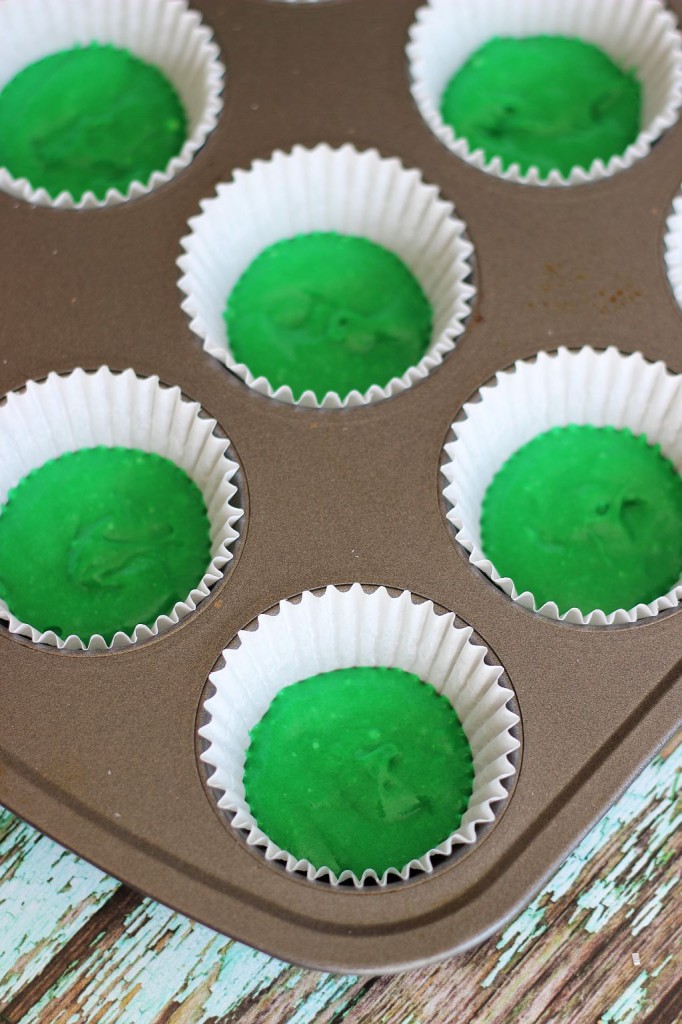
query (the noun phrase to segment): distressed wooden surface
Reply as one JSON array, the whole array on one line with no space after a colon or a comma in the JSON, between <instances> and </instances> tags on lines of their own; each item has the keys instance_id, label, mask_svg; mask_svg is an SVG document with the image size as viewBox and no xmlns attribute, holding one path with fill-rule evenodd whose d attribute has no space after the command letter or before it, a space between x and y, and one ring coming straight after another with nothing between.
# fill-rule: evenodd
<instances>
[{"instance_id":1,"label":"distressed wooden surface","mask_svg":"<svg viewBox=\"0 0 682 1024\"><path fill-rule=\"evenodd\" d=\"M563 1024L667 1024L682 1021L682 903L678 888L682 840L682 747L678 741L656 758L569 858L542 893L502 934L470 954L435 967L396 977L361 979L320 974L289 966L225 938L125 888L0 809L0 1021L4 1024L276 1024L438 1024L442 1022L489 1024L552 1022Z\"/></svg>"}]
</instances>

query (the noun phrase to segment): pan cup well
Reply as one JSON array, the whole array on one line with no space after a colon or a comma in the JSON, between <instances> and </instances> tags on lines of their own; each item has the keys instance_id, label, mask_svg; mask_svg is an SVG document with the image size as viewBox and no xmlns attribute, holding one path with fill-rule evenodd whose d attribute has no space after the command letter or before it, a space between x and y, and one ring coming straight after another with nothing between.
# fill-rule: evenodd
<instances>
[{"instance_id":1,"label":"pan cup well","mask_svg":"<svg viewBox=\"0 0 682 1024\"><path fill-rule=\"evenodd\" d=\"M267 161L255 161L248 171L236 170L232 182L218 185L216 196L201 202L201 214L189 220L190 233L181 242L184 253L177 262L183 274L178 285L185 298L182 305L205 349L257 392L283 402L314 408L354 407L398 395L433 371L453 348L470 310L474 289L469 282L472 247L465 236L465 225L453 215L453 205L440 197L436 188L425 184L417 170L406 170L396 158L384 159L374 150L359 152L348 144L337 150L322 144L311 150L296 146L289 154L278 151ZM246 363L235 360L224 316L229 295L248 267L265 249L283 240L320 231L364 238L396 255L414 277L432 308L433 316L430 342L420 360L389 380L378 380L365 391L339 393L331 389L319 397L310 388L295 397L290 385L273 386L264 374L255 377Z\"/></svg>"},{"instance_id":2,"label":"pan cup well","mask_svg":"<svg viewBox=\"0 0 682 1024\"><path fill-rule=\"evenodd\" d=\"M431 0L419 9L411 29L407 54L412 81L411 92L424 120L444 145L466 162L498 178L533 185L567 186L602 179L628 168L648 154L653 144L677 119L682 97L682 43L675 17L660 0L554 0L546 2L494 0ZM444 121L440 111L442 95L452 77L478 49L492 39L502 37L522 38L548 35L574 38L599 47L622 71L634 71L643 91L639 133L625 149L607 159L597 158L588 166L573 166L567 174L556 169L544 174L533 164L524 171L517 162L505 166L499 155L473 147Z\"/></svg>"},{"instance_id":3,"label":"pan cup well","mask_svg":"<svg viewBox=\"0 0 682 1024\"><path fill-rule=\"evenodd\" d=\"M15 176L6 168L0 168L0 190L31 203L63 209L86 209L112 206L145 194L167 183L189 164L215 126L222 106L221 96L225 71L212 32L202 21L198 12L189 8L185 0L59 0L4 0L0 7L0 89L30 65L52 54L95 43L123 49L162 72L175 89L186 115L186 138L180 149L166 164L155 169L146 180L133 180L125 191L111 187L103 197L88 189L79 196L64 190L53 196L38 182Z\"/></svg>"},{"instance_id":4,"label":"pan cup well","mask_svg":"<svg viewBox=\"0 0 682 1024\"><path fill-rule=\"evenodd\" d=\"M215 793L218 808L229 813L232 827L242 833L249 845L261 849L266 860L280 864L289 872L336 886L347 881L359 888L368 885L386 886L390 882L433 870L434 860L449 856L458 846L475 844L480 826L492 823L508 793L521 743L515 736L520 720L508 705L514 694L502 680L503 668L486 660L487 649L473 642L471 628L456 626L453 613L438 613L431 602L417 599L405 591L395 596L382 587L369 590L356 583L344 591L331 586L320 592L306 592L296 601L283 601L273 614L260 615L252 629L239 632L238 643L223 651L224 665L209 676L215 692L204 704L204 724L198 730L205 746L201 758L210 771L208 784ZM380 876L370 868L358 874L346 869L337 874L325 865L294 857L261 830L246 800L244 771L251 730L258 724L278 692L306 678L340 669L362 666L383 666L411 672L445 696L455 710L473 754L474 782L468 806L459 824L442 842L408 863L388 868Z\"/></svg>"},{"instance_id":5,"label":"pan cup well","mask_svg":"<svg viewBox=\"0 0 682 1024\"><path fill-rule=\"evenodd\" d=\"M209 595L210 588L222 578L238 536L236 524L243 514L238 504L238 492L234 482L239 466L228 456L229 440L216 434L217 423L203 414L199 405L183 397L179 388L162 386L157 377L140 378L130 369L118 374L104 367L93 373L78 369L63 377L53 373L39 383L31 381L22 391L10 393L0 408L0 446L4 454L0 468L0 507L6 503L9 492L33 471L64 454L99 447L132 449L161 456L181 469L202 493L210 528L210 561L188 594L150 624L138 624L130 634L118 630L109 644L100 634L81 637L73 634L63 637L20 620L6 603L0 599L0 620L6 622L11 633L69 651L119 649L164 633L190 613ZM165 542L159 537L159 557ZM151 567L150 578L160 569Z\"/></svg>"},{"instance_id":6,"label":"pan cup well","mask_svg":"<svg viewBox=\"0 0 682 1024\"><path fill-rule=\"evenodd\" d=\"M469 560L519 605L550 618L572 623L602 626L635 622L679 605L682 595L682 580L650 602L613 610L572 607L562 613L554 600L539 604L530 590L519 592L513 579L501 574L482 548L481 517L485 495L496 474L513 454L540 434L572 424L627 429L635 435L644 435L651 445L657 445L679 474L682 469L682 376L671 374L662 362L650 363L639 353L624 355L613 347L601 352L588 347L573 352L563 348L553 353L541 352L534 361L518 361L511 369L501 372L463 407L463 417L452 423L453 440L445 444L442 470L447 482L443 492L448 509L447 518L454 525L458 542L469 552Z\"/></svg>"}]
</instances>

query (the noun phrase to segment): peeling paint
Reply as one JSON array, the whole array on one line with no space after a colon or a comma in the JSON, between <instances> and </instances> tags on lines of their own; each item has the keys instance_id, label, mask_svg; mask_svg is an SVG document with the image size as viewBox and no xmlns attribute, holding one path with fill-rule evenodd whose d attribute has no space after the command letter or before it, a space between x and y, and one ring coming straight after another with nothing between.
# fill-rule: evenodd
<instances>
[{"instance_id":1,"label":"peeling paint","mask_svg":"<svg viewBox=\"0 0 682 1024\"><path fill-rule=\"evenodd\" d=\"M198 1024L204 1017L205 1004L220 973L220 963L215 963L204 980L199 983L190 994L186 996L174 1011L166 1019L166 1024Z\"/></svg>"},{"instance_id":2,"label":"peeling paint","mask_svg":"<svg viewBox=\"0 0 682 1024\"><path fill-rule=\"evenodd\" d=\"M346 991L356 984L357 978L350 976L338 976L326 974L321 974L315 988L303 1004L298 1007L292 1016L288 1019L287 1024L312 1024L315 1020L326 1008L332 1001L344 995Z\"/></svg>"},{"instance_id":3,"label":"peeling paint","mask_svg":"<svg viewBox=\"0 0 682 1024\"><path fill-rule=\"evenodd\" d=\"M102 955L96 944L90 956L73 971L65 974L29 1013L22 1024L47 1020L52 1024L70 1024L73 1005L68 1003L69 993L77 980L84 984L78 998L79 1019L105 1024L136 1024L153 1020L174 1001L181 1006L199 989L203 996L200 1015L192 1003L193 1022L226 1013L247 996L254 994L277 978L286 965L249 948L242 946L147 899L128 916L122 936ZM122 1001L138 981L141 985L122 1011ZM173 1023L178 1024L184 1018L179 1015ZM64 1004L63 1012L57 1008L61 1000Z\"/></svg>"},{"instance_id":4,"label":"peeling paint","mask_svg":"<svg viewBox=\"0 0 682 1024\"><path fill-rule=\"evenodd\" d=\"M500 972L512 961L516 954L525 949L547 929L543 922L545 912L542 903L544 894L537 899L506 929L497 945L497 949L503 950L494 968L482 982L482 987L487 988L492 984Z\"/></svg>"},{"instance_id":5,"label":"peeling paint","mask_svg":"<svg viewBox=\"0 0 682 1024\"><path fill-rule=\"evenodd\" d=\"M658 967L651 972L651 976L654 978L658 977L661 973L668 965L673 959L673 954L671 953L666 957Z\"/></svg>"},{"instance_id":6,"label":"peeling paint","mask_svg":"<svg viewBox=\"0 0 682 1024\"><path fill-rule=\"evenodd\" d=\"M2 926L0 945L0 1006L4 1005L16 991L39 973L62 946L95 912L118 887L118 883L16 818L14 828L9 827L8 812L3 812L0 825L0 919Z\"/></svg>"},{"instance_id":7,"label":"peeling paint","mask_svg":"<svg viewBox=\"0 0 682 1024\"><path fill-rule=\"evenodd\" d=\"M679 882L680 876L676 875L665 883L660 885L654 892L653 896L644 904L633 918L631 926L631 932L633 936L639 935L655 918L663 908L667 896Z\"/></svg>"},{"instance_id":8,"label":"peeling paint","mask_svg":"<svg viewBox=\"0 0 682 1024\"><path fill-rule=\"evenodd\" d=\"M635 1024L637 1018L644 1006L647 994L646 985L649 976L646 971L642 971L605 1013L600 1020L600 1024Z\"/></svg>"},{"instance_id":9,"label":"peeling paint","mask_svg":"<svg viewBox=\"0 0 682 1024\"><path fill-rule=\"evenodd\" d=\"M682 759L682 749L678 748L668 759L655 758L621 799L587 835L554 876L543 892L502 934L496 947L500 952L494 967L482 982L484 988L491 986L500 973L545 930L543 923L548 902L555 903L577 887L580 877L598 853L624 829L628 830L621 847L623 856L612 870L578 893L572 920L581 921L586 932L595 933L604 928L619 911L626 907L626 916L633 916L637 896L665 855L666 845L682 822L682 808L670 799L676 795ZM641 909L632 921L633 935L639 934L661 909L666 893L661 891L648 902L646 920L640 919Z\"/></svg>"}]
</instances>

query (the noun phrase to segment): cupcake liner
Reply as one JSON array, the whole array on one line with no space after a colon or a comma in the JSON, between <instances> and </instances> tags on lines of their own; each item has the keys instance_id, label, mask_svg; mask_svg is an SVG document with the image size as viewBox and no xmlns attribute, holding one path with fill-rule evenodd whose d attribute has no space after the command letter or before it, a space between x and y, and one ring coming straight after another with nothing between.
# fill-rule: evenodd
<instances>
[{"instance_id":1,"label":"cupcake liner","mask_svg":"<svg viewBox=\"0 0 682 1024\"><path fill-rule=\"evenodd\" d=\"M446 517L455 526L459 543L469 552L469 560L516 602L547 617L578 624L607 625L633 622L677 606L682 599L682 580L667 593L646 604L610 612L595 609L586 614L574 607L561 615L554 601L538 606L531 591L518 592L511 578L502 577L481 548L480 519L483 498L494 476L508 458L532 438L552 428L572 424L628 428L635 434L644 434L652 444L659 444L663 453L674 465L679 473L682 469L682 375L672 375L662 362L648 363L640 353L625 355L612 347L600 352L588 347L573 352L563 348L552 354L541 352L534 362L517 361L513 368L500 373L463 407L464 418L452 424L455 440L445 445L446 461L441 469L448 482L443 494L450 507Z\"/></svg>"},{"instance_id":2,"label":"cupcake liner","mask_svg":"<svg viewBox=\"0 0 682 1024\"><path fill-rule=\"evenodd\" d=\"M191 232L181 242L184 252L177 262L183 274L178 286L186 297L182 305L205 349L258 392L281 401L308 407L340 408L362 405L398 394L429 374L453 347L469 311L474 289L468 282L472 247L464 236L465 225L453 216L453 206L439 197L436 187L424 184L418 171L405 169L396 158L383 159L375 149L360 153L349 144L335 150L324 144L310 150L297 146L288 154L277 150L267 162L256 160L248 171L236 170L232 182L218 185L216 196L201 202L202 213L188 221ZM289 386L274 389L265 377L254 377L246 365L234 361L223 315L230 291L257 255L278 240L316 231L330 231L365 237L398 255L415 276L434 309L434 323L431 343L424 357L401 376L374 385L363 394L355 390L344 396L330 390L320 402L310 389L296 401Z\"/></svg>"},{"instance_id":3,"label":"cupcake liner","mask_svg":"<svg viewBox=\"0 0 682 1024\"><path fill-rule=\"evenodd\" d=\"M225 70L219 59L219 50L197 12L189 9L185 0L69 0L3 0L0 9L0 89L22 69L41 58L65 49L96 42L127 49L139 58L161 70L175 87L187 114L188 136L179 154L166 165L153 172L147 181L133 181L125 193L113 188L101 199L91 191L76 197L65 191L55 196L24 178L14 178L6 168L0 168L0 190L34 204L62 209L108 207L143 195L169 181L189 164L216 124L222 105L221 95Z\"/></svg>"},{"instance_id":4,"label":"cupcake liner","mask_svg":"<svg viewBox=\"0 0 682 1024\"><path fill-rule=\"evenodd\" d=\"M350 879L357 888L369 882L384 886L395 879L433 870L433 856L449 856L457 845L475 843L478 827L495 819L494 805L509 796L505 783L516 771L510 757L521 745L511 732L520 719L507 705L514 693L500 682L503 668L485 662L487 649L471 641L472 629L457 627L453 613L438 614L430 601L417 602L408 591L392 597L383 586L368 592L358 583L343 591L331 586L320 592L305 592L298 601L283 601L274 614L260 615L255 630L244 630L238 634L239 645L224 650L224 665L209 676L216 692L204 704L208 720L198 733L209 744L200 758L213 769L207 783L221 793L217 807L232 813L232 826L245 834L247 844L264 849L266 860L282 863L288 872L304 873L310 881L323 880L335 885ZM358 877L348 869L336 876L330 868L293 858L259 829L246 801L242 775L251 731L280 690L309 676L355 665L396 667L415 674L448 698L459 717L472 750L475 775L472 796L458 829L436 848L403 866L388 869L380 878L371 868Z\"/></svg>"},{"instance_id":5,"label":"cupcake liner","mask_svg":"<svg viewBox=\"0 0 682 1024\"><path fill-rule=\"evenodd\" d=\"M672 212L667 221L664 245L665 249L664 253L668 276L677 303L682 309L682 193L674 199Z\"/></svg>"},{"instance_id":6,"label":"cupcake liner","mask_svg":"<svg viewBox=\"0 0 682 1024\"><path fill-rule=\"evenodd\" d=\"M0 408L0 506L5 504L9 492L26 474L64 453L97 446L135 448L167 458L185 471L203 493L211 526L211 561L197 586L167 614L159 616L151 626L138 624L131 635L118 631L108 645L100 634L85 638L71 635L64 640L51 631L42 632L17 618L0 598L0 619L8 623L9 631L37 642L70 650L114 650L153 637L175 625L209 595L210 587L223 576L223 568L232 558L231 548L238 536L234 525L244 513L233 501L238 491L232 480L239 468L226 454L230 441L215 435L216 421L203 415L199 404L183 398L179 387L164 387L157 377L138 378L131 368L117 374L104 367L91 374L79 368L65 377L52 373L41 383L29 382L24 390L10 393Z\"/></svg>"},{"instance_id":7,"label":"cupcake liner","mask_svg":"<svg viewBox=\"0 0 682 1024\"><path fill-rule=\"evenodd\" d=\"M407 51L412 80L411 92L425 121L440 140L463 160L498 178L531 185L573 185L604 178L629 167L648 154L653 143L676 121L682 98L682 42L674 15L657 0L516 0L432 0L417 11ZM597 45L624 69L634 68L643 87L642 131L624 153L612 156L607 162L597 158L589 168L575 166L566 177L556 169L543 178L536 166L524 173L517 163L505 169L499 156L487 159L482 149L472 150L465 138L458 137L440 115L441 96L452 75L478 48L494 36L521 37L543 34L569 36Z\"/></svg>"}]
</instances>

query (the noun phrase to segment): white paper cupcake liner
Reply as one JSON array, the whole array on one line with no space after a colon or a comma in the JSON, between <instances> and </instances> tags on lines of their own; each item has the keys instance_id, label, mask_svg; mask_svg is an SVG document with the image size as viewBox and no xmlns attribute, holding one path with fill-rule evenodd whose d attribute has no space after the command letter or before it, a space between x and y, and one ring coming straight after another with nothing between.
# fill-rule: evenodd
<instances>
[{"instance_id":1,"label":"white paper cupcake liner","mask_svg":"<svg viewBox=\"0 0 682 1024\"><path fill-rule=\"evenodd\" d=\"M260 615L256 629L239 632L240 645L224 650L224 666L210 674L216 692L204 704L209 720L198 732L210 744L201 757L213 770L207 783L221 793L217 806L233 814L232 826L245 834L247 843L263 849L266 860L282 863L288 872L304 873L309 880L323 880L335 886L349 879L359 888L370 881L384 887L393 879L405 879L418 872L432 872L434 856L449 856L457 845L475 843L478 826L494 821L495 805L509 796L504 781L516 773L510 756L521 745L511 732L520 719L507 705L514 693L500 682L502 667L486 663L487 648L471 642L472 628L456 627L453 613L438 614L430 601L415 603L408 591L392 597L383 587L366 592L358 583L343 591L331 586L322 592L305 592L299 602L283 601L275 614ZM406 864L390 868L380 877L370 868L359 878L348 869L337 876L329 867L294 858L260 830L246 802L243 775L250 730L259 722L279 690L315 674L355 666L393 666L415 674L448 698L457 713L472 750L475 776L472 795L459 827L443 843Z\"/></svg>"},{"instance_id":2,"label":"white paper cupcake liner","mask_svg":"<svg viewBox=\"0 0 682 1024\"><path fill-rule=\"evenodd\" d=\"M43 632L18 619L0 598L0 620L7 622L10 632L62 649L99 651L119 648L151 638L175 625L209 595L210 587L223 576L223 568L232 558L231 548L238 536L234 525L244 513L234 502L238 490L231 481L240 467L226 455L230 441L215 435L216 421L205 416L197 403L184 399L178 387L164 387L157 377L138 378L132 369L117 374L104 367L91 374L79 368L65 377L52 373L41 383L29 382L24 390L10 393L0 408L0 513L9 493L28 473L62 454L96 446L133 448L165 457L185 471L201 491L205 501L211 529L211 560L197 586L180 602L167 614L159 616L151 626L138 624L131 635L118 631L108 645L102 636L60 638L53 631Z\"/></svg>"},{"instance_id":3,"label":"white paper cupcake liner","mask_svg":"<svg viewBox=\"0 0 682 1024\"><path fill-rule=\"evenodd\" d=\"M629 167L648 154L653 143L676 121L682 98L682 42L674 15L658 0L481 0L432 0L418 11L411 32L407 53L412 77L412 94L424 119L440 140L463 160L496 177L531 185L573 185L608 177ZM493 37L523 37L545 34L572 37L597 45L625 70L634 69L643 90L642 129L634 142L621 154L616 154L606 162L598 158L588 168L575 166L566 177L556 169L543 178L536 166L524 173L517 163L505 169L499 156L487 157L481 148L472 150L464 137L458 137L440 115L441 97L451 77L477 49Z\"/></svg>"},{"instance_id":4,"label":"white paper cupcake liner","mask_svg":"<svg viewBox=\"0 0 682 1024\"><path fill-rule=\"evenodd\" d=\"M161 70L174 86L183 104L187 116L188 134L182 149L166 166L154 171L147 181L133 181L126 192L111 189L100 199L90 190L76 197L65 191L54 197L37 183L12 176L6 168L0 168L0 190L34 204L65 209L111 206L140 196L166 183L187 166L215 126L222 104L221 95L225 70L219 59L219 50L197 12L189 9L185 0L26 0L4 0L0 6L0 90L27 65L53 53L94 42L126 48L139 58Z\"/></svg>"},{"instance_id":5,"label":"white paper cupcake liner","mask_svg":"<svg viewBox=\"0 0 682 1024\"><path fill-rule=\"evenodd\" d=\"M644 434L651 444L659 444L664 455L682 472L682 375L672 375L662 362L650 363L639 353L625 355L612 347L602 352L587 347L574 352L561 347L556 353L540 353L534 362L518 361L512 369L499 373L491 384L482 387L475 400L463 406L464 418L452 424L455 440L445 445L447 460L442 469L448 483L443 492L450 507L446 517L455 526L459 543L469 552L469 560L520 605L548 617L578 624L607 625L633 622L677 606L682 598L682 582L651 602L609 612L572 608L561 615L554 601L538 606L531 591L518 592L511 578L502 577L482 549L480 530L481 507L489 484L508 457L536 436L555 427L572 424L629 428L635 435Z\"/></svg>"},{"instance_id":6,"label":"white paper cupcake liner","mask_svg":"<svg viewBox=\"0 0 682 1024\"><path fill-rule=\"evenodd\" d=\"M674 199L672 212L667 222L664 244L665 249L664 253L668 276L677 303L682 309L682 193Z\"/></svg>"},{"instance_id":7,"label":"white paper cupcake liner","mask_svg":"<svg viewBox=\"0 0 682 1024\"><path fill-rule=\"evenodd\" d=\"M177 260L183 275L178 285L186 297L182 305L205 349L258 392L281 401L308 407L336 408L366 404L396 395L428 375L452 348L469 312L474 289L468 282L472 247L464 235L465 225L453 216L453 205L440 198L436 188L425 184L417 170L406 170L396 158L384 159L374 150L359 152L348 144L337 150L322 144L311 150L296 146L291 153L275 152L267 162L256 160L248 171L236 170L231 183L218 185L216 197L201 202L202 213L189 221L191 233L182 240L184 255ZM344 395L329 391L320 403L312 390L305 391L296 403L290 386L274 389L265 377L254 377L247 366L234 360L223 315L230 292L248 266L266 248L279 240L318 231L362 236L397 254L413 273L433 307L434 319L431 343L424 357L401 376L374 384L363 394L356 390Z\"/></svg>"}]
</instances>

